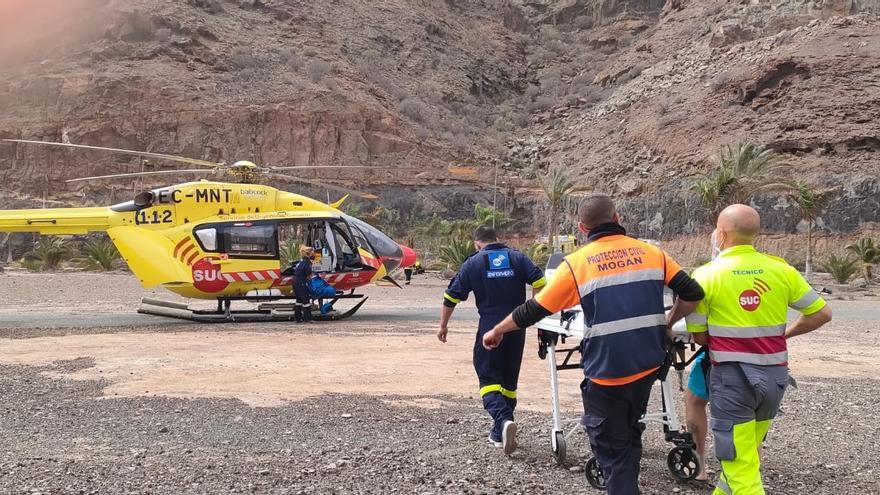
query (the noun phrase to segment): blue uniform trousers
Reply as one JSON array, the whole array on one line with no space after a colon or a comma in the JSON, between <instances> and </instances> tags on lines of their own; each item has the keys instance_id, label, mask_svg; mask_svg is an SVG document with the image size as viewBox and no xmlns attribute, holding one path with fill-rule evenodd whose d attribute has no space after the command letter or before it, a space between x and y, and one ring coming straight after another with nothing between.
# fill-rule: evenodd
<instances>
[{"instance_id":1,"label":"blue uniform trousers","mask_svg":"<svg viewBox=\"0 0 880 495\"><path fill-rule=\"evenodd\" d=\"M299 278L295 278L293 284L294 294L296 298L295 311L295 319L307 322L311 322L311 299L308 284L308 282Z\"/></svg>"},{"instance_id":2,"label":"blue uniform trousers","mask_svg":"<svg viewBox=\"0 0 880 495\"><path fill-rule=\"evenodd\" d=\"M484 407L493 419L494 423L490 435L494 441L502 441L501 430L505 421L514 419L514 413L516 406L516 393L523 352L525 343L525 330L518 330L505 334L501 343L496 349L486 350L482 344L483 335L493 326L484 326L481 322L474 346L473 363L479 380L480 390Z\"/></svg>"},{"instance_id":3,"label":"blue uniform trousers","mask_svg":"<svg viewBox=\"0 0 880 495\"><path fill-rule=\"evenodd\" d=\"M653 383L657 378L656 373L652 373L634 382L618 386L603 386L585 378L581 385L583 402L585 411L582 421L588 433L592 450L598 465L602 470L609 495L639 495L638 484L642 446L641 438L643 429L639 420L646 410Z\"/></svg>"}]
</instances>

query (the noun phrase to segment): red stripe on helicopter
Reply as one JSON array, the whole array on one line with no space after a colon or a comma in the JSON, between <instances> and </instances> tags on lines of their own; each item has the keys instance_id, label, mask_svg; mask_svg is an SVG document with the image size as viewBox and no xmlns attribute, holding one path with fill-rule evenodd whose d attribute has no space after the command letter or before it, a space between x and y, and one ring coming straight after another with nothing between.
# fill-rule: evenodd
<instances>
[{"instance_id":1,"label":"red stripe on helicopter","mask_svg":"<svg viewBox=\"0 0 880 495\"><path fill-rule=\"evenodd\" d=\"M187 259L186 264L191 266L196 258L199 256L199 253L197 249L191 256Z\"/></svg>"},{"instance_id":2,"label":"red stripe on helicopter","mask_svg":"<svg viewBox=\"0 0 880 495\"><path fill-rule=\"evenodd\" d=\"M173 251L173 257L177 257L180 250L183 246L186 243L191 240L189 237L185 237L185 238L178 242Z\"/></svg>"},{"instance_id":3,"label":"red stripe on helicopter","mask_svg":"<svg viewBox=\"0 0 880 495\"><path fill-rule=\"evenodd\" d=\"M229 282L254 282L275 281L274 285L278 285L277 281L280 277L279 271L271 270L261 270L259 271L231 272L222 274L222 277Z\"/></svg>"}]
</instances>

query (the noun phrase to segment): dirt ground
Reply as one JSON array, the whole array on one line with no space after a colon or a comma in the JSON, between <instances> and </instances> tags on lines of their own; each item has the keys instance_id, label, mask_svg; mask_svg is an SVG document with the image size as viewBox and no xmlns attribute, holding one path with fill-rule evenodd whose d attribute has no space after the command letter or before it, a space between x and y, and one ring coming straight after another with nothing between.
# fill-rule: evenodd
<instances>
[{"instance_id":1,"label":"dirt ground","mask_svg":"<svg viewBox=\"0 0 880 495\"><path fill-rule=\"evenodd\" d=\"M238 491L265 493L542 493L560 490L589 493L578 467L589 450L579 434L573 435L568 470L553 466L549 453L549 395L548 362L538 359L536 341L529 339L519 388L523 447L510 460L493 451L484 440L488 422L481 411L471 357L477 315L470 302L460 305L446 345L435 338L443 281L420 276L407 288L369 287L367 304L354 319L333 323L201 325L133 313L142 296L176 299L164 291L144 291L130 275L71 273L44 274L9 273L0 275L0 493L224 493ZM880 317L875 300L833 301L836 321L820 331L791 342L792 370L801 387L788 393L785 411L767 448L766 475L772 493L880 493L872 462L880 453L871 420L864 418L878 397L874 371L880 364ZM648 427L643 480L645 493L705 493L701 487L676 484L665 470L666 445L659 427ZM576 419L580 406L578 370L559 373L564 415Z\"/></svg>"}]
</instances>

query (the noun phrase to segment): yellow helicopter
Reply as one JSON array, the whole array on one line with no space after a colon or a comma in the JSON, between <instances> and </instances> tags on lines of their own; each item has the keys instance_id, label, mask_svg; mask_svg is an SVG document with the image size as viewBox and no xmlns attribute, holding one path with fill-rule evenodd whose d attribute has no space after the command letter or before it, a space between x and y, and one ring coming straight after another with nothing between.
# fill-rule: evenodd
<instances>
[{"instance_id":1,"label":"yellow helicopter","mask_svg":"<svg viewBox=\"0 0 880 495\"><path fill-rule=\"evenodd\" d=\"M21 140L5 140L25 144L101 151L181 162L204 167L199 169L139 172L79 178L67 182L177 173L203 173L207 170L232 176L243 182L196 181L140 192L132 200L106 207L0 210L0 232L33 232L46 235L63 235L106 232L144 288L161 286L184 297L217 300L217 310L190 310L186 304L144 299L138 312L206 322L227 321L281 321L293 319L291 312L272 302L291 298L291 277L284 276L280 264L280 248L286 239L311 246L317 251L313 269L333 290L319 297L319 305L341 299L360 299L349 311L324 313L317 319L342 319L353 315L367 299L353 290L384 279L396 284L388 275L393 270L415 264L417 255L411 248L398 244L378 229L338 209L350 194L373 200L376 196L295 176L284 179L345 192L341 200L328 204L305 196L250 182L258 175L302 169L331 168L344 169L377 168L356 166L261 167L243 160L231 165L165 154L65 143ZM232 302L245 300L262 304L255 309L232 311Z\"/></svg>"}]
</instances>

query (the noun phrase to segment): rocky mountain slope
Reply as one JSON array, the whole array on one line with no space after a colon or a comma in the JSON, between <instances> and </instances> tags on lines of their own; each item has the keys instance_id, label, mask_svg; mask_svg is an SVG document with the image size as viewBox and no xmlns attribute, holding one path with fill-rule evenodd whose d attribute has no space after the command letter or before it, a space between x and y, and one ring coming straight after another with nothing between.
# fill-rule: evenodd
<instances>
[{"instance_id":1,"label":"rocky mountain slope","mask_svg":"<svg viewBox=\"0 0 880 495\"><path fill-rule=\"evenodd\" d=\"M400 210L402 223L431 213L467 215L475 201L491 202L493 175L499 169L498 203L519 217L524 230L539 231L546 214L534 177L553 163L568 167L586 189L609 191L620 197L626 215L643 235L668 236L699 230L706 217L689 187L710 166L708 158L724 144L745 138L784 153L794 176L836 191L819 224L830 231L848 233L878 220L880 128L880 2L865 0L784 1L666 0L455 0L309 1L291 0L75 0L64 2L11 0L0 9L0 138L33 138L165 152L215 160L251 159L264 164L320 165L325 164L407 165L420 171L321 174L321 179L380 191L385 205ZM172 167L94 153L45 150L0 143L0 203L5 207L39 203L44 197L69 203L119 201L141 188L178 181L171 179L66 184L63 180L79 176ZM760 198L772 228L791 232L798 224L784 198ZM450 164L468 164L481 170L473 177L447 173Z\"/></svg>"}]
</instances>

